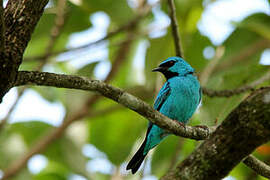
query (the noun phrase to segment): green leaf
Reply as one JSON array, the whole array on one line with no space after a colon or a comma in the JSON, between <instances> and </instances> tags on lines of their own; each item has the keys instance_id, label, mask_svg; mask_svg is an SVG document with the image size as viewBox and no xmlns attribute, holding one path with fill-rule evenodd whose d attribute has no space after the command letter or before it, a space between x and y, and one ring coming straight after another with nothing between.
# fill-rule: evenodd
<instances>
[{"instance_id":1,"label":"green leaf","mask_svg":"<svg viewBox=\"0 0 270 180\"><path fill-rule=\"evenodd\" d=\"M94 62L89 64L88 64L79 69L77 72L78 75L83 76L89 77L93 78L93 72L96 66L99 62Z\"/></svg>"},{"instance_id":2,"label":"green leaf","mask_svg":"<svg viewBox=\"0 0 270 180\"><path fill-rule=\"evenodd\" d=\"M203 1L201 0L176 0L178 1L173 1L175 2L176 12L176 16L178 21L180 33L181 33L181 38L185 38L186 33L194 32L196 29L197 22L198 22L200 18L203 11L203 5L202 7ZM167 15L168 13L168 9L169 9L167 1L164 1L164 3L162 3L162 10L166 12Z\"/></svg>"},{"instance_id":3,"label":"green leaf","mask_svg":"<svg viewBox=\"0 0 270 180\"><path fill-rule=\"evenodd\" d=\"M101 151L105 152L111 162L119 166L127 157L130 153L132 147L135 141L141 134L143 129L146 128L146 122L143 118L131 111L126 109L109 114L106 114L101 117L91 118L92 119L89 125L90 137L89 142L97 147Z\"/></svg>"},{"instance_id":4,"label":"green leaf","mask_svg":"<svg viewBox=\"0 0 270 180\"><path fill-rule=\"evenodd\" d=\"M270 41L270 16L266 14L260 13L256 13L258 14L254 14L248 17L243 21L238 24L239 27L242 27L250 30L251 31L255 32L263 37L269 39Z\"/></svg>"},{"instance_id":5,"label":"green leaf","mask_svg":"<svg viewBox=\"0 0 270 180\"><path fill-rule=\"evenodd\" d=\"M168 33L164 36L159 38L151 39L150 40L150 44L146 54L145 67L145 75L146 81L148 86L153 87L156 81L156 74L152 72L152 69L158 66L159 63L171 56L173 56L175 55L175 51L174 47L173 40L170 33Z\"/></svg>"},{"instance_id":6,"label":"green leaf","mask_svg":"<svg viewBox=\"0 0 270 180\"><path fill-rule=\"evenodd\" d=\"M54 7L52 8L47 9L39 21L31 38L31 40L28 45L26 51L24 55L25 57L30 56L34 56L39 55L45 53L45 50L49 43L51 30L54 25L56 15L50 12L51 11L55 11ZM68 7L68 14L66 20L65 26L63 28L61 32L61 34L58 38L54 47L54 50L61 50L65 48L66 44L71 33L81 31L86 29L90 27L90 22L89 17L90 13L84 10L83 10L81 6L77 6L67 1Z\"/></svg>"},{"instance_id":7,"label":"green leaf","mask_svg":"<svg viewBox=\"0 0 270 180\"><path fill-rule=\"evenodd\" d=\"M250 16L243 20L243 21L236 29L228 38L224 43L225 49L225 53L220 62L225 61L237 61L237 59L231 57L237 57L241 52L241 54L245 55L246 54L250 55L245 58L246 59L254 58L251 56L255 56L261 53L266 46L260 45L255 46L256 44L257 43L263 40L263 37L258 33L252 29L247 25L252 24L263 24L263 22L268 21L269 21L269 17L265 15L261 14L257 14ZM254 50L256 47L256 52L255 50L253 54L248 53L250 51ZM243 51L247 51L245 52L247 53L243 54ZM227 64L230 62L226 62ZM258 62L258 58L257 61L255 62Z\"/></svg>"},{"instance_id":8,"label":"green leaf","mask_svg":"<svg viewBox=\"0 0 270 180\"><path fill-rule=\"evenodd\" d=\"M186 21L186 25L183 27L181 27L181 29L184 28L185 30L185 32L189 33L197 31L197 24L201 17L201 15L203 11L203 10L201 6L197 6L193 7L189 13L189 14Z\"/></svg>"},{"instance_id":9,"label":"green leaf","mask_svg":"<svg viewBox=\"0 0 270 180\"><path fill-rule=\"evenodd\" d=\"M32 179L33 178L32 174L27 170L29 169L23 169L19 172L21 173L15 174L17 175L11 178L8 179L12 180L17 180L28 179Z\"/></svg>"},{"instance_id":10,"label":"green leaf","mask_svg":"<svg viewBox=\"0 0 270 180\"><path fill-rule=\"evenodd\" d=\"M213 46L213 45L209 39L208 37L204 36L197 30L196 32L190 33L185 36L185 40L182 42L186 42L183 47L184 47L184 51L185 59L190 63L192 67L194 67L196 71L201 71L206 65L209 61L204 57L203 52L204 49L209 46Z\"/></svg>"},{"instance_id":11,"label":"green leaf","mask_svg":"<svg viewBox=\"0 0 270 180\"><path fill-rule=\"evenodd\" d=\"M20 122L12 124L8 131L11 133L15 133L20 134L23 138L27 146L28 145L30 147L40 138L46 134L46 132L52 128L52 126L48 124L38 121L31 121L27 122Z\"/></svg>"},{"instance_id":12,"label":"green leaf","mask_svg":"<svg viewBox=\"0 0 270 180\"><path fill-rule=\"evenodd\" d=\"M177 145L180 139L180 138L173 135L166 137L156 148L152 158L152 173L159 177L163 175L168 169L172 160L173 157L176 150Z\"/></svg>"},{"instance_id":13,"label":"green leaf","mask_svg":"<svg viewBox=\"0 0 270 180\"><path fill-rule=\"evenodd\" d=\"M127 53L126 56L121 65L118 64L118 67L115 68L119 70L116 73L116 74L111 83L112 84L115 86L123 88L124 87L128 87L132 86L137 85L136 81L134 81L134 75L132 71L134 67L133 66L133 62L135 54L139 44L140 40L136 40L131 42L130 47L127 52L120 52L123 53ZM117 47L117 50L113 48L114 49L110 48L110 58L111 60L115 60L118 55L119 51L120 50L118 49L122 47ZM114 63L113 61L112 64Z\"/></svg>"},{"instance_id":14,"label":"green leaf","mask_svg":"<svg viewBox=\"0 0 270 180\"><path fill-rule=\"evenodd\" d=\"M82 6L75 5L69 1L67 1L68 5L68 13L67 21L64 27L64 33L68 33L68 34L85 30L91 27L91 23L89 19L89 16L92 14L89 12Z\"/></svg>"},{"instance_id":15,"label":"green leaf","mask_svg":"<svg viewBox=\"0 0 270 180\"><path fill-rule=\"evenodd\" d=\"M61 164L61 168L72 170L73 172L80 173L86 173L85 166L87 162L87 158L82 155L81 148L76 145L68 138L64 136L58 139L48 146L46 150L43 153L47 158ZM52 128L52 126L48 124L42 122L36 121L30 121L28 122L21 122L12 124L9 130L9 133L15 133L21 135L26 144L31 149L35 143L36 144L43 137L49 133Z\"/></svg>"},{"instance_id":16,"label":"green leaf","mask_svg":"<svg viewBox=\"0 0 270 180\"><path fill-rule=\"evenodd\" d=\"M128 5L127 1L125 0L116 0L118 1L112 0L90 0L92 1L87 0L83 0L82 6L81 7L85 10L90 13L93 13L99 11L103 11L107 13L110 17L112 22L118 24L126 23L133 15L133 11L132 10Z\"/></svg>"},{"instance_id":17,"label":"green leaf","mask_svg":"<svg viewBox=\"0 0 270 180\"><path fill-rule=\"evenodd\" d=\"M31 89L37 92L45 99L50 102L54 102L58 101L61 94L62 92L63 94L63 89L58 89L54 87L47 87L37 86L33 86L35 87L31 87Z\"/></svg>"},{"instance_id":18,"label":"green leaf","mask_svg":"<svg viewBox=\"0 0 270 180\"><path fill-rule=\"evenodd\" d=\"M175 161L176 164L183 160L193 151L195 147L197 142L192 140L187 139L183 139L174 135L170 135L162 141L162 143L157 146L153 155L152 160L152 173L159 177L163 176L169 169L170 171L172 161ZM177 152L177 157L176 155Z\"/></svg>"},{"instance_id":19,"label":"green leaf","mask_svg":"<svg viewBox=\"0 0 270 180\"><path fill-rule=\"evenodd\" d=\"M47 179L54 180L64 180L68 179L68 177L70 173L69 169L68 169L62 164L55 161L49 161L47 166L41 172L34 176L33 180L49 180Z\"/></svg>"},{"instance_id":20,"label":"green leaf","mask_svg":"<svg viewBox=\"0 0 270 180\"><path fill-rule=\"evenodd\" d=\"M84 91L80 91L72 89L65 89L60 95L60 100L63 104L68 114L72 114L80 110L81 110L85 103L88 99L89 97L89 93Z\"/></svg>"}]
</instances>

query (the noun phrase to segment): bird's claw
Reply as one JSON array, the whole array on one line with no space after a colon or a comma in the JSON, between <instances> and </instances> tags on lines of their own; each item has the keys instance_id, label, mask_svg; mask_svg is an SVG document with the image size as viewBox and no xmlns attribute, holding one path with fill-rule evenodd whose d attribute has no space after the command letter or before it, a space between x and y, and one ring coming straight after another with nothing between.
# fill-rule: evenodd
<instances>
[{"instance_id":1,"label":"bird's claw","mask_svg":"<svg viewBox=\"0 0 270 180\"><path fill-rule=\"evenodd\" d=\"M184 128L186 128L185 124L176 120L173 120L177 122L177 124L178 124Z\"/></svg>"},{"instance_id":2,"label":"bird's claw","mask_svg":"<svg viewBox=\"0 0 270 180\"><path fill-rule=\"evenodd\" d=\"M194 127L196 127L201 128L205 130L206 130L210 129L205 125L198 125Z\"/></svg>"}]
</instances>

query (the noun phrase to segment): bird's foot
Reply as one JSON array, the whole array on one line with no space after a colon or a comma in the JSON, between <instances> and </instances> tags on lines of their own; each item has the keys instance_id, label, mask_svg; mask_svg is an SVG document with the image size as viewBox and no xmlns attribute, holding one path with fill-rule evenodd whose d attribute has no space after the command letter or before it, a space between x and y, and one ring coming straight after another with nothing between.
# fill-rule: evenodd
<instances>
[{"instance_id":1,"label":"bird's foot","mask_svg":"<svg viewBox=\"0 0 270 180\"><path fill-rule=\"evenodd\" d=\"M176 122L181 126L184 128L186 128L186 125L184 123L177 121L179 120L173 120Z\"/></svg>"},{"instance_id":2,"label":"bird's foot","mask_svg":"<svg viewBox=\"0 0 270 180\"><path fill-rule=\"evenodd\" d=\"M196 127L201 128L205 130L206 130L210 129L205 125L198 125L194 127Z\"/></svg>"}]
</instances>

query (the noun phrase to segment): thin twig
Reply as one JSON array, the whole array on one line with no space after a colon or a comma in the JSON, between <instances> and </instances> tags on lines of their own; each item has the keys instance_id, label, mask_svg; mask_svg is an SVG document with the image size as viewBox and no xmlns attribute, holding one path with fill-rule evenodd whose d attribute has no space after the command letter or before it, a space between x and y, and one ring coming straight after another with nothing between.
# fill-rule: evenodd
<instances>
[{"instance_id":1,"label":"thin twig","mask_svg":"<svg viewBox=\"0 0 270 180\"><path fill-rule=\"evenodd\" d=\"M227 90L213 90L205 88L202 88L204 94L210 97L228 97L236 95L249 91L255 90L255 87L259 85L268 80L270 80L270 71L269 71L266 73L260 78L253 82L247 85L245 85L241 87L235 89Z\"/></svg>"},{"instance_id":2,"label":"thin twig","mask_svg":"<svg viewBox=\"0 0 270 180\"><path fill-rule=\"evenodd\" d=\"M122 44L119 50L119 51L116 56L111 69L104 81L106 83L110 82L113 79L126 58L127 54L128 50L129 51L131 44L131 39L128 37L126 41ZM101 96L97 95L93 95L93 96L89 98L87 102L85 103L84 107L85 109L89 109ZM130 35L131 37L131 34Z\"/></svg>"},{"instance_id":3,"label":"thin twig","mask_svg":"<svg viewBox=\"0 0 270 180\"><path fill-rule=\"evenodd\" d=\"M16 99L14 103L12 105L5 117L1 120L0 125L0 132L1 132L7 123L10 117L10 116L14 110L17 105L19 101L20 97L22 97L22 96L25 91L25 89L28 87L23 87L23 88L18 90L18 94Z\"/></svg>"},{"instance_id":4,"label":"thin twig","mask_svg":"<svg viewBox=\"0 0 270 180\"><path fill-rule=\"evenodd\" d=\"M176 16L176 11L174 3L174 0L168 0L170 15L172 31L173 37L175 45L176 56L183 57L183 55L180 42L179 28Z\"/></svg>"},{"instance_id":5,"label":"thin twig","mask_svg":"<svg viewBox=\"0 0 270 180\"><path fill-rule=\"evenodd\" d=\"M201 86L205 86L207 84L208 80L218 63L222 56L223 56L225 48L222 46L218 46L220 47L217 47L214 58L211 60L210 61L200 74L199 78Z\"/></svg>"},{"instance_id":6,"label":"thin twig","mask_svg":"<svg viewBox=\"0 0 270 180\"><path fill-rule=\"evenodd\" d=\"M270 169L269 165L268 165L263 162L259 160L255 157L253 155L249 155L248 157L243 160L243 161L246 165L252 169L257 173L265 177L270 178Z\"/></svg>"},{"instance_id":7,"label":"thin twig","mask_svg":"<svg viewBox=\"0 0 270 180\"><path fill-rule=\"evenodd\" d=\"M215 68L214 73L217 72L223 71L239 63L244 61L249 57L254 54L259 52L266 48L269 48L270 46L270 41L267 39L261 39L251 44L246 46L239 51L235 52L234 54L223 60L222 59L222 63L221 63Z\"/></svg>"},{"instance_id":8,"label":"thin twig","mask_svg":"<svg viewBox=\"0 0 270 180\"><path fill-rule=\"evenodd\" d=\"M67 13L66 12L66 7L67 5L66 0L58 0L58 3L56 9L56 16L55 20L54 25L51 29L50 35L50 39L46 48L44 54L40 60L41 62L37 68L37 70L41 70L43 66L47 63L48 60L58 39L64 26Z\"/></svg>"},{"instance_id":9,"label":"thin twig","mask_svg":"<svg viewBox=\"0 0 270 180\"><path fill-rule=\"evenodd\" d=\"M128 30L133 28L142 18L146 16L151 12L152 6L146 6L141 12L141 13L131 20L126 24L124 24L116 29L110 32L108 32L106 36L100 39L90 43L77 47L71 48L53 52L47 55L50 56L55 56L59 54L64 53L81 50L90 48L91 47L97 45L102 42L113 37L114 36L120 33ZM35 60L39 60L45 57L43 55L41 56L27 57L23 59L26 61Z\"/></svg>"}]
</instances>

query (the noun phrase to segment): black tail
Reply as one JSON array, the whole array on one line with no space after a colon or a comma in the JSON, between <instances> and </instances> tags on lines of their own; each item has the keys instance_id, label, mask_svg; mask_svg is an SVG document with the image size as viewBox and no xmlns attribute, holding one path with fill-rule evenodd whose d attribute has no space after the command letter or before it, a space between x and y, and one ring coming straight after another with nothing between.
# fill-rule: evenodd
<instances>
[{"instance_id":1,"label":"black tail","mask_svg":"<svg viewBox=\"0 0 270 180\"><path fill-rule=\"evenodd\" d=\"M136 173L139 168L141 165L143 161L146 156L146 153L145 155L143 154L145 145L146 145L146 138L143 143L140 147L139 149L132 158L129 162L126 168L126 170L127 170L131 169L132 173L132 174Z\"/></svg>"}]
</instances>

